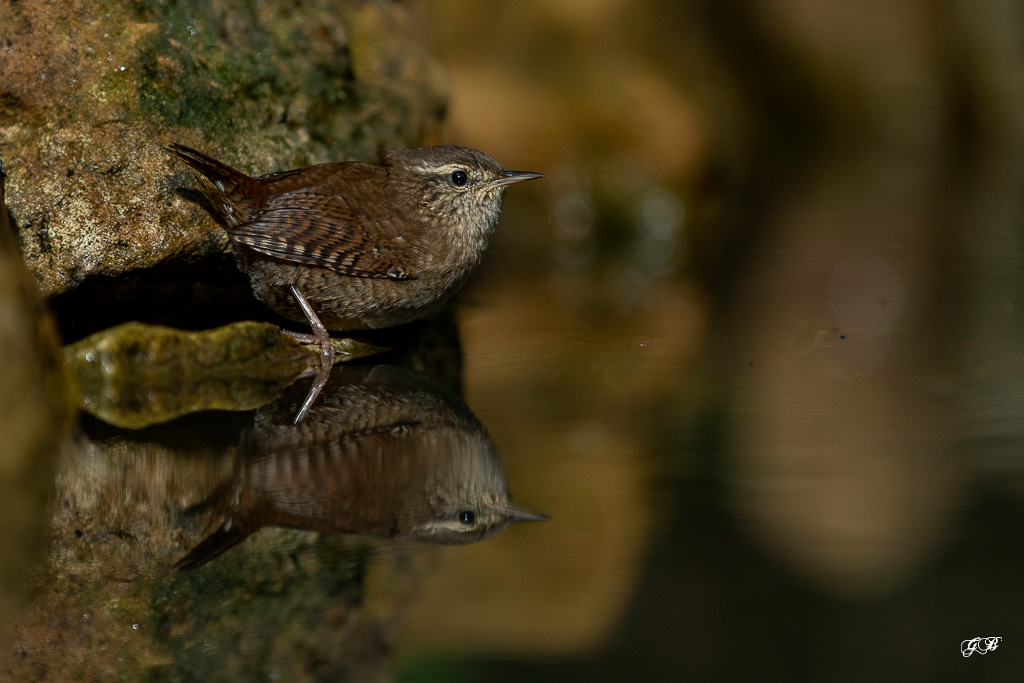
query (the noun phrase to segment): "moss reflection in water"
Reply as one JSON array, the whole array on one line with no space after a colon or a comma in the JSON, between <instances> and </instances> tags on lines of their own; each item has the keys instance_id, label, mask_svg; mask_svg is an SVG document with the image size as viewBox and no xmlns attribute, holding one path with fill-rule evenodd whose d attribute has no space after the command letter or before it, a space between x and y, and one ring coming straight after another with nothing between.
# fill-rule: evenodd
<instances>
[{"instance_id":1,"label":"moss reflection in water","mask_svg":"<svg viewBox=\"0 0 1024 683\"><path fill-rule=\"evenodd\" d=\"M190 332L138 323L127 323L93 335L65 348L65 358L82 391L81 407L98 418L120 427L137 428L168 421L182 415L203 410L248 410L266 404L320 359L318 352L282 334L279 328L269 323L242 322L203 332ZM345 361L380 352L378 347L348 339L335 339L336 361Z\"/></svg>"}]
</instances>

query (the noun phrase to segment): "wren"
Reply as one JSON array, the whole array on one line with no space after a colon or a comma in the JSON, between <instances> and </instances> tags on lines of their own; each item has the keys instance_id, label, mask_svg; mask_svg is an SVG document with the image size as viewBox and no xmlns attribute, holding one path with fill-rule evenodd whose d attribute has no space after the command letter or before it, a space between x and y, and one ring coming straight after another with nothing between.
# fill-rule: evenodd
<instances>
[{"instance_id":1,"label":"wren","mask_svg":"<svg viewBox=\"0 0 1024 683\"><path fill-rule=\"evenodd\" d=\"M479 263L498 220L503 190L511 184L544 176L540 173L508 171L482 152L461 146L440 146L393 151L384 155L381 164L350 162L322 164L253 178L189 147L173 143L167 148L210 181L203 190L212 207L222 215L240 271L249 277L255 296L271 309L289 319L310 324L314 335L291 335L319 343L326 368L334 362L328 329L341 331L392 327L431 315L462 286Z\"/></svg>"}]
</instances>

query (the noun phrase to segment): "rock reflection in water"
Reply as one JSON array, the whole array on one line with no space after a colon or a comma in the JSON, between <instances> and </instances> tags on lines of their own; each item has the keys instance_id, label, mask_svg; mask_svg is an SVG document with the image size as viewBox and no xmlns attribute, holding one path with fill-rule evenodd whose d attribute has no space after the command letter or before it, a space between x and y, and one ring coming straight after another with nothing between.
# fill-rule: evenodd
<instances>
[{"instance_id":1,"label":"rock reflection in water","mask_svg":"<svg viewBox=\"0 0 1024 683\"><path fill-rule=\"evenodd\" d=\"M484 540L514 521L542 521L548 517L511 504L502 467L488 433L462 400L426 376L397 366L338 368L307 415L297 426L291 422L303 395L302 387L294 387L280 399L257 412L253 423L243 435L232 476L206 500L190 508L192 512L211 510L219 527L176 565L183 571L195 569L228 550L264 526L273 526L339 533L373 534L397 539L444 544L463 544Z\"/></svg>"}]
</instances>

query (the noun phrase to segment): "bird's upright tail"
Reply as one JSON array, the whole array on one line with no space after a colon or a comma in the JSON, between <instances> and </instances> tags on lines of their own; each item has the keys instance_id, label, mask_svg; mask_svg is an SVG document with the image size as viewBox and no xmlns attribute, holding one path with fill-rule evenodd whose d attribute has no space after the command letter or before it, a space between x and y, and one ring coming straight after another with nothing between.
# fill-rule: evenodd
<instances>
[{"instance_id":1,"label":"bird's upright tail","mask_svg":"<svg viewBox=\"0 0 1024 683\"><path fill-rule=\"evenodd\" d=\"M229 225L237 225L248 222L254 217L263 199L261 182L199 151L177 143L170 143L166 149L178 157L210 181L210 185L205 187L203 191L215 210L222 213Z\"/></svg>"}]
</instances>

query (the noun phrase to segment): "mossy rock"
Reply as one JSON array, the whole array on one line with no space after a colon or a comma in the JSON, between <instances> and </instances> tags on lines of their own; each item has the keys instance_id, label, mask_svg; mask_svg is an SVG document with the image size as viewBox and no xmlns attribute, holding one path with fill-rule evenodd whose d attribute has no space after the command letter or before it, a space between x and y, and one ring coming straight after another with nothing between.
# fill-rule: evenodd
<instances>
[{"instance_id":1,"label":"mossy rock","mask_svg":"<svg viewBox=\"0 0 1024 683\"><path fill-rule=\"evenodd\" d=\"M407 10L395 2L344 0L266 0L262 2L149 0L38 0L0 4L0 148L8 174L8 205L21 250L44 295L67 292L92 276L115 276L166 262L187 263L225 251L228 238L189 189L192 175L163 150L165 143L177 141L204 149L247 172L261 174L307 164L348 159L372 159L385 150L418 144L438 126L446 102L443 81L436 63L419 49Z\"/></svg>"}]
</instances>

